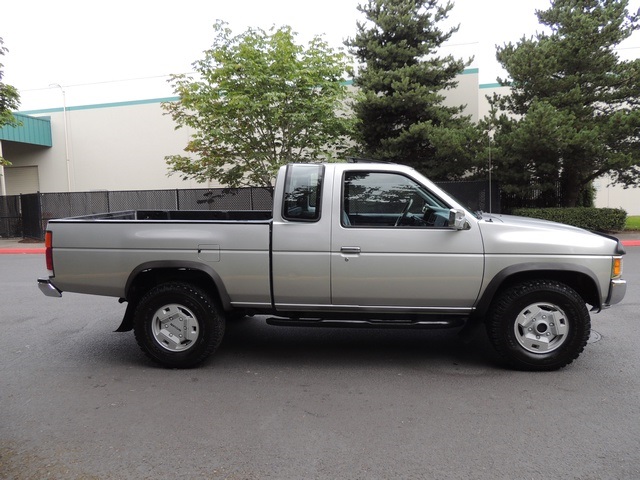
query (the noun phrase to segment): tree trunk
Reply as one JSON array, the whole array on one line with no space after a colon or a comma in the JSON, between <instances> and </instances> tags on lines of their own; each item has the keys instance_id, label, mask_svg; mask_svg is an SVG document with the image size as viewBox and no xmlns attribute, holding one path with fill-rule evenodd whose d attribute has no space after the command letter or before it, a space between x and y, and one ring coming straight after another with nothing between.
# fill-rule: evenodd
<instances>
[{"instance_id":1,"label":"tree trunk","mask_svg":"<svg viewBox=\"0 0 640 480\"><path fill-rule=\"evenodd\" d=\"M581 183L578 173L572 168L566 168L561 175L561 207L576 207L580 197Z\"/></svg>"}]
</instances>

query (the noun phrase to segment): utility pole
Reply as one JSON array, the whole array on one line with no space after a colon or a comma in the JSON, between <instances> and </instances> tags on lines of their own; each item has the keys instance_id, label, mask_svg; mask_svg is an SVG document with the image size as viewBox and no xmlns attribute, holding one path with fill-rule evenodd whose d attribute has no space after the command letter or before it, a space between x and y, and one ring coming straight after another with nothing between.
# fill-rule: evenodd
<instances>
[{"instance_id":1,"label":"utility pole","mask_svg":"<svg viewBox=\"0 0 640 480\"><path fill-rule=\"evenodd\" d=\"M63 118L64 128L65 150L65 154L67 177L68 191L71 192L71 178L70 157L69 152L68 129L67 107L66 104L66 92L60 84L50 84L50 87L56 87L60 89L62 93L63 105Z\"/></svg>"}]
</instances>

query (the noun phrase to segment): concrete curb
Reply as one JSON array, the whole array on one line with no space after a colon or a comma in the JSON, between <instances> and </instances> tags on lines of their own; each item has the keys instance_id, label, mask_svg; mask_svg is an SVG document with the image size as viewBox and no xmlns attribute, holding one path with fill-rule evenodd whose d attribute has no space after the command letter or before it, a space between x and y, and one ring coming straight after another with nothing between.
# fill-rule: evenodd
<instances>
[{"instance_id":1,"label":"concrete curb","mask_svg":"<svg viewBox=\"0 0 640 480\"><path fill-rule=\"evenodd\" d=\"M45 248L0 248L0 254L45 254Z\"/></svg>"}]
</instances>

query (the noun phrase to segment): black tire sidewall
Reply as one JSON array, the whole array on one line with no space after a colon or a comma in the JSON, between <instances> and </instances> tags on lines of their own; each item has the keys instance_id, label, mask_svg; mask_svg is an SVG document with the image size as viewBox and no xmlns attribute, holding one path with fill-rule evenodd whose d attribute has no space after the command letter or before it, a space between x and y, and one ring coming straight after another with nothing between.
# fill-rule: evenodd
<instances>
[{"instance_id":1,"label":"black tire sidewall","mask_svg":"<svg viewBox=\"0 0 640 480\"><path fill-rule=\"evenodd\" d=\"M224 319L212 299L203 291L197 287L184 283L172 282L159 285L151 289L140 301L136 309L134 324L134 332L137 342L147 356L164 367L175 368L191 368L200 364L215 351L221 342L224 334ZM185 351L177 352L170 351L161 346L154 337L152 330L154 316L159 309L169 304L176 304L184 306L192 312L198 320L199 336L191 347Z\"/></svg>"},{"instance_id":2,"label":"black tire sidewall","mask_svg":"<svg viewBox=\"0 0 640 480\"><path fill-rule=\"evenodd\" d=\"M553 370L564 367L573 361L583 350L589 337L590 329L590 317L584 301L573 289L559 282L542 280L526 282L511 288L504 292L495 303L488 316L487 328L490 339L498 352L514 367L525 370ZM535 303L546 303L554 305L561 309L566 316L568 327L567 337L561 346L551 352L543 353L536 353L530 352L523 348L517 340L514 328L517 316L524 308Z\"/></svg>"}]
</instances>

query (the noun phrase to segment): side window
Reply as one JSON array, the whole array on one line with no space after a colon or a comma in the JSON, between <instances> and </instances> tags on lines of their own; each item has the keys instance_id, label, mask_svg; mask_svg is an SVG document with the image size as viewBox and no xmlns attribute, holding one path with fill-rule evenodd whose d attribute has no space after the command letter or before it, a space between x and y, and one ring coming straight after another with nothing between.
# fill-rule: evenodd
<instances>
[{"instance_id":1,"label":"side window","mask_svg":"<svg viewBox=\"0 0 640 480\"><path fill-rule=\"evenodd\" d=\"M342 225L348 227L448 227L449 207L422 186L410 178L398 173L354 171L345 173L343 184L343 202Z\"/></svg>"},{"instance_id":2,"label":"side window","mask_svg":"<svg viewBox=\"0 0 640 480\"><path fill-rule=\"evenodd\" d=\"M296 164L288 166L285 182L285 186L282 218L292 221L310 222L317 221L320 217L321 191L324 169L323 165L313 165Z\"/></svg>"}]
</instances>

